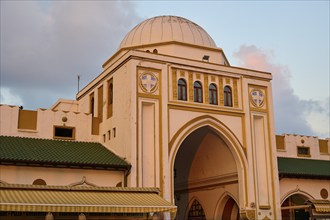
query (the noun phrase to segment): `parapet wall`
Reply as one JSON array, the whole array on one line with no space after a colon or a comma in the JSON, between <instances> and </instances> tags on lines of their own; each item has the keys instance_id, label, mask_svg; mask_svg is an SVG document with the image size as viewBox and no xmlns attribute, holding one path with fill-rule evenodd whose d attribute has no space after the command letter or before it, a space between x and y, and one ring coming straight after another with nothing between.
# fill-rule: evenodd
<instances>
[{"instance_id":1,"label":"parapet wall","mask_svg":"<svg viewBox=\"0 0 330 220\"><path fill-rule=\"evenodd\" d=\"M300 158L307 159L330 160L330 138L323 139L313 136L308 136L292 134L285 134L283 135L276 135L277 156L282 157Z\"/></svg>"},{"instance_id":2,"label":"parapet wall","mask_svg":"<svg viewBox=\"0 0 330 220\"><path fill-rule=\"evenodd\" d=\"M52 139L67 139L83 141L98 141L98 136L92 134L92 115L88 113L83 113L70 111L47 109L38 109L35 111L22 109L18 106L0 105L0 135L13 136L30 137ZM72 130L72 137L66 137L62 138L55 134L56 128L67 130L65 129Z\"/></svg>"}]
</instances>

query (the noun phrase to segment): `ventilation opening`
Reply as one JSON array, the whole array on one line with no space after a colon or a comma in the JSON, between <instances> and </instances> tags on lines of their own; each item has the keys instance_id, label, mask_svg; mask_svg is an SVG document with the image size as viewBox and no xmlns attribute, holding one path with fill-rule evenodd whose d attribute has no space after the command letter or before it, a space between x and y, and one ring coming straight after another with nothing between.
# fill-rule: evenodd
<instances>
[{"instance_id":1,"label":"ventilation opening","mask_svg":"<svg viewBox=\"0 0 330 220\"><path fill-rule=\"evenodd\" d=\"M75 129L72 127L54 127L54 138L59 138L70 139L74 139L74 135Z\"/></svg>"},{"instance_id":2,"label":"ventilation opening","mask_svg":"<svg viewBox=\"0 0 330 220\"><path fill-rule=\"evenodd\" d=\"M309 147L299 146L297 148L297 155L303 157L310 157L310 149Z\"/></svg>"}]
</instances>

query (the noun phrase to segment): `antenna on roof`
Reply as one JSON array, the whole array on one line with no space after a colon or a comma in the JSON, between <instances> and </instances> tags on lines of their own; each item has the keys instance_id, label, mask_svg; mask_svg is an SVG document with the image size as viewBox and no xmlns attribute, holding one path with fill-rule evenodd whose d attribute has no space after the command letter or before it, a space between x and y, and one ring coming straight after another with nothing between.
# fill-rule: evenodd
<instances>
[{"instance_id":1,"label":"antenna on roof","mask_svg":"<svg viewBox=\"0 0 330 220\"><path fill-rule=\"evenodd\" d=\"M79 85L80 87L80 75L77 75L78 81L78 93L80 89Z\"/></svg>"}]
</instances>

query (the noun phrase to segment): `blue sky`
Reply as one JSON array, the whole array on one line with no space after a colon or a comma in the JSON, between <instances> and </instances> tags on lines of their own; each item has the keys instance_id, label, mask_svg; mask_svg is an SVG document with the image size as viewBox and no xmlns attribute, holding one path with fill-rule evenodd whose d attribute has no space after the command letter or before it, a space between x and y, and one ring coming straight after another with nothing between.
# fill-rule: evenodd
<instances>
[{"instance_id":1,"label":"blue sky","mask_svg":"<svg viewBox=\"0 0 330 220\"><path fill-rule=\"evenodd\" d=\"M307 98L317 98L321 99L329 96L329 1L193 1L189 2L185 1L142 1L137 4L137 12L143 17L147 18L159 15L173 14L184 17L193 21L203 27L213 38L219 47L223 48L228 58L232 65L238 65L232 54L243 44L250 45L254 45L266 50L271 50L274 54L273 63L281 63L289 66L292 74L292 85L298 95ZM305 89L308 83L310 89Z\"/></svg>"},{"instance_id":2,"label":"blue sky","mask_svg":"<svg viewBox=\"0 0 330 220\"><path fill-rule=\"evenodd\" d=\"M154 16L165 15L174 15L184 17L198 24L208 32L219 47L223 49L231 65L273 72L273 86L276 129L276 133L294 133L329 137L329 1L120 1L1 1L1 58L1 103L20 105L24 105L25 109L48 108L59 98L74 99L77 91L77 75L81 75L81 84L85 85L100 73L102 63L115 52L126 33L141 21ZM251 57L259 62L251 63Z\"/></svg>"}]
</instances>

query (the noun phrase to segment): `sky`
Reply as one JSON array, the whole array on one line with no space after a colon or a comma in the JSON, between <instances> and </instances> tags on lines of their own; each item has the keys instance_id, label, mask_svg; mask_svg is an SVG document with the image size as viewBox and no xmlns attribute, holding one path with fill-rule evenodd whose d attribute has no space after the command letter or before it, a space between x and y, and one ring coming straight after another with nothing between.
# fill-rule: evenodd
<instances>
[{"instance_id":1,"label":"sky","mask_svg":"<svg viewBox=\"0 0 330 220\"><path fill-rule=\"evenodd\" d=\"M74 99L78 89L78 75L80 75L80 89L103 71L101 66L117 49L124 36L135 26L144 20L158 15L173 15L186 18L203 27L210 35L219 47L223 49L231 65L270 72L273 74L273 91L276 134L286 133L326 137L330 137L329 100L329 21L330 1L27 1L12 1L0 0L0 19L0 68L1 104L22 105L26 109L49 108L60 98Z\"/></svg>"}]
</instances>

